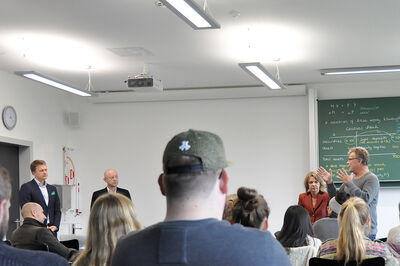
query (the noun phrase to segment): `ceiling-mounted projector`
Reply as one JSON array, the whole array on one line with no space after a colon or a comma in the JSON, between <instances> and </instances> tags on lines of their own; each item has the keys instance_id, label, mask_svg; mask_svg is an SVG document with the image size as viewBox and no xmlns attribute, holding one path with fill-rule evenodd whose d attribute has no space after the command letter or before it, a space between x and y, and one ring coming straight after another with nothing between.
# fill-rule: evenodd
<instances>
[{"instance_id":1,"label":"ceiling-mounted projector","mask_svg":"<svg viewBox=\"0 0 400 266\"><path fill-rule=\"evenodd\" d=\"M159 80L149 75L145 75L141 74L141 75L136 76L133 78L129 78L127 81L127 85L129 88L133 88L134 91L141 92L158 92L163 91L163 86L161 82L161 80Z\"/></svg>"}]
</instances>

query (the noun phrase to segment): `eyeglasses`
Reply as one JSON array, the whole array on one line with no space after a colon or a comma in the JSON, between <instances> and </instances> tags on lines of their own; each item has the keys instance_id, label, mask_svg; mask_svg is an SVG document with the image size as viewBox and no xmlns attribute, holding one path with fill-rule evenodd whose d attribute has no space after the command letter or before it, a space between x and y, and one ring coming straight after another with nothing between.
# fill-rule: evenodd
<instances>
[{"instance_id":1,"label":"eyeglasses","mask_svg":"<svg viewBox=\"0 0 400 266\"><path fill-rule=\"evenodd\" d=\"M222 176L224 169L222 169L219 175L218 179L221 179L222 177Z\"/></svg>"},{"instance_id":2,"label":"eyeglasses","mask_svg":"<svg viewBox=\"0 0 400 266\"><path fill-rule=\"evenodd\" d=\"M357 159L361 159L356 157L354 158L348 158L348 162L349 161Z\"/></svg>"}]
</instances>

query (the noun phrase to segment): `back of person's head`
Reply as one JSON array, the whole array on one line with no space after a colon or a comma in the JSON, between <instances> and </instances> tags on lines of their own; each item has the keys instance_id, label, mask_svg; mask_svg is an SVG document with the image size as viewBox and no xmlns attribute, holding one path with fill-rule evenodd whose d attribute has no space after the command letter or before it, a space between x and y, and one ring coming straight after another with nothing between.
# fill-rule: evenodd
<instances>
[{"instance_id":1,"label":"back of person's head","mask_svg":"<svg viewBox=\"0 0 400 266\"><path fill-rule=\"evenodd\" d=\"M354 152L356 157L356 158L361 159L362 164L368 166L369 162L369 154L367 150L365 148L361 147L353 147L355 148L351 148L348 153L350 154L350 153Z\"/></svg>"},{"instance_id":2,"label":"back of person's head","mask_svg":"<svg viewBox=\"0 0 400 266\"><path fill-rule=\"evenodd\" d=\"M142 227L136 216L134 206L131 200L121 194L115 193L109 193L99 197L95 202L91 210L89 219L87 239L85 250L81 254L74 263L74 265L101 266L111 264L111 258L118 239L122 236L132 231L143 228Z\"/></svg>"},{"instance_id":3,"label":"back of person's head","mask_svg":"<svg viewBox=\"0 0 400 266\"><path fill-rule=\"evenodd\" d=\"M46 165L46 162L43 160L34 160L30 165L30 169L32 173L36 171L36 167L40 165Z\"/></svg>"},{"instance_id":4,"label":"back of person's head","mask_svg":"<svg viewBox=\"0 0 400 266\"><path fill-rule=\"evenodd\" d=\"M396 226L396 227L390 229L388 234L386 243L390 251L396 258L400 258L400 226Z\"/></svg>"},{"instance_id":5,"label":"back of person's head","mask_svg":"<svg viewBox=\"0 0 400 266\"><path fill-rule=\"evenodd\" d=\"M22 206L21 211L22 216L24 219L27 218L31 218L35 215L32 214L35 212L39 212L39 211L43 212L43 211L42 207L38 204L34 202L27 202Z\"/></svg>"},{"instance_id":6,"label":"back of person's head","mask_svg":"<svg viewBox=\"0 0 400 266\"><path fill-rule=\"evenodd\" d=\"M11 186L9 174L7 170L4 167L0 166L0 201L2 214L0 217L0 238L3 239L3 238L7 232L8 226L8 216L9 218L8 211L8 206L11 195Z\"/></svg>"},{"instance_id":7,"label":"back of person's head","mask_svg":"<svg viewBox=\"0 0 400 266\"><path fill-rule=\"evenodd\" d=\"M230 223L234 223L233 222L232 214L234 205L237 203L238 199L238 198L237 194L230 194L226 196L226 201L223 214L223 220L226 220L230 222Z\"/></svg>"},{"instance_id":8,"label":"back of person's head","mask_svg":"<svg viewBox=\"0 0 400 266\"><path fill-rule=\"evenodd\" d=\"M253 227L258 229L262 229L263 223L269 216L270 210L267 203L262 195L258 194L256 190L244 187L240 187L237 192L238 200L234 206L232 213L232 217L233 223L238 223L248 227Z\"/></svg>"},{"instance_id":9,"label":"back of person's head","mask_svg":"<svg viewBox=\"0 0 400 266\"><path fill-rule=\"evenodd\" d=\"M307 240L307 235L312 236L313 234L311 222L310 217L306 209L301 206L297 205L291 205L287 210L284 217L284 222L281 230L277 235L277 240L281 243L283 247L287 248L294 247L299 247L308 245Z\"/></svg>"},{"instance_id":10,"label":"back of person's head","mask_svg":"<svg viewBox=\"0 0 400 266\"><path fill-rule=\"evenodd\" d=\"M365 257L366 253L364 239L365 234L369 228L369 210L368 206L363 199L356 197L352 197L343 203L338 219L340 229L337 247L337 258L346 262L351 261L361 262Z\"/></svg>"},{"instance_id":11,"label":"back of person's head","mask_svg":"<svg viewBox=\"0 0 400 266\"><path fill-rule=\"evenodd\" d=\"M339 214L343 203L349 199L350 198L350 194L344 191L344 190L342 191L338 191L335 196L336 197L332 197L329 203L329 206L333 213L332 213L331 217L335 217L336 218L338 214Z\"/></svg>"},{"instance_id":12,"label":"back of person's head","mask_svg":"<svg viewBox=\"0 0 400 266\"><path fill-rule=\"evenodd\" d=\"M227 165L223 143L220 137L210 132L194 130L190 130L181 133L173 137L166 146L163 157L163 164L165 193L167 198L176 200L196 198L207 197L215 186L217 178L221 176L222 171Z\"/></svg>"}]
</instances>

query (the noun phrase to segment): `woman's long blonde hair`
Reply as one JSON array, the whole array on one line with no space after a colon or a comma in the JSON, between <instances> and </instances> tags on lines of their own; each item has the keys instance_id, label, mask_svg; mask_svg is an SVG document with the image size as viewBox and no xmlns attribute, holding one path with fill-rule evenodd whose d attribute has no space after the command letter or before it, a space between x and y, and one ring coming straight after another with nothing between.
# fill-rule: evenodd
<instances>
[{"instance_id":1,"label":"woman's long blonde hair","mask_svg":"<svg viewBox=\"0 0 400 266\"><path fill-rule=\"evenodd\" d=\"M86 246L73 265L78 266L107 266L111 265L111 258L118 239L122 236L132 231L137 230L142 228L141 224L137 219L133 203L129 198L117 193L113 194L109 193L98 198L95 202L91 210L89 220Z\"/></svg>"},{"instance_id":2,"label":"woman's long blonde hair","mask_svg":"<svg viewBox=\"0 0 400 266\"><path fill-rule=\"evenodd\" d=\"M343 203L338 219L340 230L337 245L337 259L341 260L345 260L345 264L349 261L355 261L359 264L366 256L366 251L364 238L369 224L369 210L368 206L362 198L354 197Z\"/></svg>"}]
</instances>

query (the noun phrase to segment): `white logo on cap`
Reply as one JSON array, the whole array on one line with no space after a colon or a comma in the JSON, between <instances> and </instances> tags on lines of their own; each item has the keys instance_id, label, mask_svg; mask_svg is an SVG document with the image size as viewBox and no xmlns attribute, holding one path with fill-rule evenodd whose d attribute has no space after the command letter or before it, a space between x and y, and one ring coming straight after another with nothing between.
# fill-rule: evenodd
<instances>
[{"instance_id":1,"label":"white logo on cap","mask_svg":"<svg viewBox=\"0 0 400 266\"><path fill-rule=\"evenodd\" d=\"M189 145L189 141L182 141L181 147L180 145L179 148L181 151L186 151L190 149L192 147Z\"/></svg>"}]
</instances>

